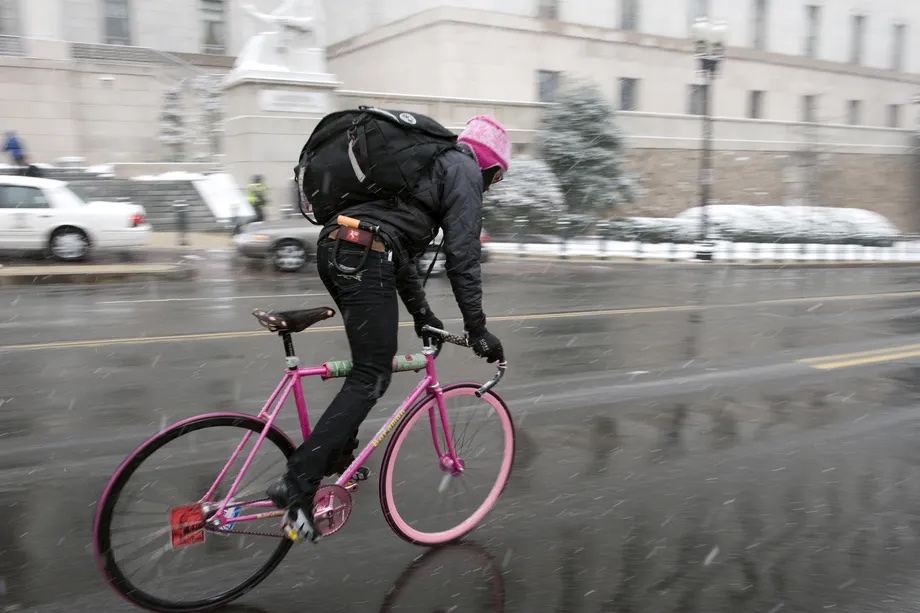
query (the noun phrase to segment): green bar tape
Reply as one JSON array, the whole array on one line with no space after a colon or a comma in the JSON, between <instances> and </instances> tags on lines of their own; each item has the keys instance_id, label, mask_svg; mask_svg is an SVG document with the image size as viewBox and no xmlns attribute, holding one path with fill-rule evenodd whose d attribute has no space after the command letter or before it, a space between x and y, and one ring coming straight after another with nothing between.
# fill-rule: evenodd
<instances>
[{"instance_id":1,"label":"green bar tape","mask_svg":"<svg viewBox=\"0 0 920 613\"><path fill-rule=\"evenodd\" d=\"M420 353L395 357L393 361L393 372L418 371L426 368L426 359L425 355ZM328 378L338 378L347 376L351 372L353 364L351 360L340 360L336 361L331 361L324 364L328 371Z\"/></svg>"}]
</instances>

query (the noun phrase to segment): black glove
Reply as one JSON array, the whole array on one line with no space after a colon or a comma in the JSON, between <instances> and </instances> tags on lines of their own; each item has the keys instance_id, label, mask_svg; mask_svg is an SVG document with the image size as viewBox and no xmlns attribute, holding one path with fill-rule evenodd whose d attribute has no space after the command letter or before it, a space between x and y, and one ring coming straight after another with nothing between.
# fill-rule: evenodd
<instances>
[{"instance_id":1,"label":"black glove","mask_svg":"<svg viewBox=\"0 0 920 613\"><path fill-rule=\"evenodd\" d=\"M421 312L413 315L415 332L426 344L431 341L438 346L443 342L440 336L423 332L422 328L427 325L437 329L444 330L444 323L438 318L428 309L425 309Z\"/></svg>"},{"instance_id":2,"label":"black glove","mask_svg":"<svg viewBox=\"0 0 920 613\"><path fill-rule=\"evenodd\" d=\"M500 340L493 334L483 328L470 333L470 344L475 354L479 357L487 359L488 363L493 363L497 361L504 361L504 356L503 347Z\"/></svg>"}]
</instances>

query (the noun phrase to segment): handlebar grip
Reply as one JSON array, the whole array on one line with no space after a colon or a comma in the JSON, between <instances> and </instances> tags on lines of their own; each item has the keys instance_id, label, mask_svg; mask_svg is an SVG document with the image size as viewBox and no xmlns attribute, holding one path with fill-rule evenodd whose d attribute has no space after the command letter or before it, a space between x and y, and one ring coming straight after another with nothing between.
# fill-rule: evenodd
<instances>
[{"instance_id":1,"label":"handlebar grip","mask_svg":"<svg viewBox=\"0 0 920 613\"><path fill-rule=\"evenodd\" d=\"M339 215L337 218L337 222L339 225L356 229L359 229L360 224L360 220L356 219L343 215Z\"/></svg>"},{"instance_id":2,"label":"handlebar grip","mask_svg":"<svg viewBox=\"0 0 920 613\"><path fill-rule=\"evenodd\" d=\"M470 346L470 342L468 338L464 336L450 334L442 338L444 341L458 346L469 348Z\"/></svg>"}]
</instances>

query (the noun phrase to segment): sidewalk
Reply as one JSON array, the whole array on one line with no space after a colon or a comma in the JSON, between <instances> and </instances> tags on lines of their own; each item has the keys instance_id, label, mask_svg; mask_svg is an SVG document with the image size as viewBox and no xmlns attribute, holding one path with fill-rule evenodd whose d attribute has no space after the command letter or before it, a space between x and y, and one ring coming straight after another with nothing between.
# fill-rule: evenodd
<instances>
[{"instance_id":1,"label":"sidewalk","mask_svg":"<svg viewBox=\"0 0 920 613\"><path fill-rule=\"evenodd\" d=\"M70 283L91 284L143 279L157 279L173 281L189 280L197 276L197 269L191 266L175 264L91 264L87 265L3 265L0 269L0 286L31 285Z\"/></svg>"},{"instance_id":2,"label":"sidewalk","mask_svg":"<svg viewBox=\"0 0 920 613\"><path fill-rule=\"evenodd\" d=\"M180 234L176 232L153 232L147 249L157 251L220 250L233 249L234 245L230 233L208 233L198 232L186 234L186 246L180 245Z\"/></svg>"}]
</instances>

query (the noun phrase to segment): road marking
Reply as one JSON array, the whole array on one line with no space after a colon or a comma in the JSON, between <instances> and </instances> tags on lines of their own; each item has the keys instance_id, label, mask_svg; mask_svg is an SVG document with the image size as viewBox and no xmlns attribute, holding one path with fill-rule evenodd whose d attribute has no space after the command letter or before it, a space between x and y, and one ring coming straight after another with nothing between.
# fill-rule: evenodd
<instances>
[{"instance_id":1,"label":"road marking","mask_svg":"<svg viewBox=\"0 0 920 613\"><path fill-rule=\"evenodd\" d=\"M191 298L173 298L151 299L129 300L99 301L95 302L96 305L108 305L131 304L183 302L208 301L207 302L235 300L258 299L293 298L314 298L320 295L318 294L297 293L299 294L250 295L242 296L218 296Z\"/></svg>"},{"instance_id":2,"label":"road marking","mask_svg":"<svg viewBox=\"0 0 920 613\"><path fill-rule=\"evenodd\" d=\"M911 345L895 346L872 350L841 354L822 356L797 360L800 362L808 364L845 361L845 360L871 358L882 356L896 352L920 351L920 344L913 344Z\"/></svg>"},{"instance_id":3,"label":"road marking","mask_svg":"<svg viewBox=\"0 0 920 613\"><path fill-rule=\"evenodd\" d=\"M642 307L584 311L542 313L523 315L510 315L489 317L489 321L497 322L512 322L647 314L699 311L705 310L803 303L818 301L827 302L897 298L920 296L920 290L909 292L898 292L775 299L741 303L702 305L681 305ZM243 338L265 334L264 330L168 335L164 336L138 337L9 345L0 346L0 352L76 348L88 348L118 345L135 345L168 342L176 342L216 340ZM343 326L320 326L305 330L300 334L311 333L324 333L344 330ZM413 322L401 322L399 327L413 327ZM458 319L450 319L445 321L454 323L463 321Z\"/></svg>"},{"instance_id":4,"label":"road marking","mask_svg":"<svg viewBox=\"0 0 920 613\"><path fill-rule=\"evenodd\" d=\"M876 364L920 357L920 345L906 345L899 347L892 347L885 350L879 350L848 354L826 356L819 358L811 358L797 361L814 369L821 370L831 370Z\"/></svg>"},{"instance_id":5,"label":"road marking","mask_svg":"<svg viewBox=\"0 0 920 613\"><path fill-rule=\"evenodd\" d=\"M830 370L881 363L913 358L920 357L920 350L914 350L905 352L884 354L876 356L835 362L813 363L808 365L812 368L820 370Z\"/></svg>"}]
</instances>

